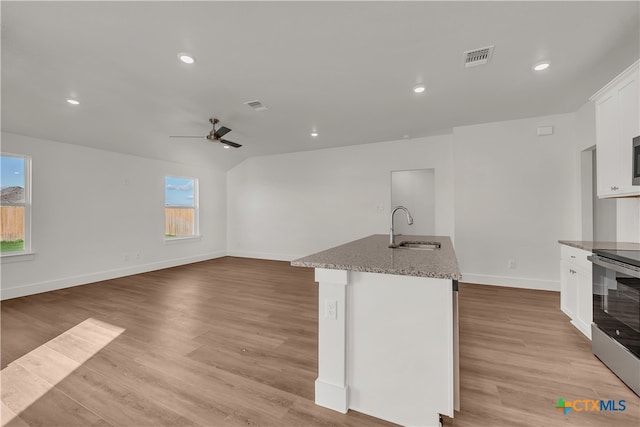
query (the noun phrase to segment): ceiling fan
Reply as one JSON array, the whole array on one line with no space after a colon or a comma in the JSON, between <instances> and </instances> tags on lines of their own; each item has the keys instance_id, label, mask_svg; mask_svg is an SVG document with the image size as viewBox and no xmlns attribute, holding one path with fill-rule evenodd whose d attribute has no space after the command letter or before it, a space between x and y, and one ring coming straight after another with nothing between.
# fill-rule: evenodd
<instances>
[{"instance_id":1,"label":"ceiling fan","mask_svg":"<svg viewBox=\"0 0 640 427\"><path fill-rule=\"evenodd\" d=\"M213 127L209 134L204 137L211 141L217 141L224 144L225 148L233 147L234 148L238 148L243 145L221 138L225 135L233 130L224 126L222 126L216 130L216 126L219 122L219 120L213 117L209 119L209 121ZM202 136L177 136L173 135L169 138L202 138Z\"/></svg>"}]
</instances>

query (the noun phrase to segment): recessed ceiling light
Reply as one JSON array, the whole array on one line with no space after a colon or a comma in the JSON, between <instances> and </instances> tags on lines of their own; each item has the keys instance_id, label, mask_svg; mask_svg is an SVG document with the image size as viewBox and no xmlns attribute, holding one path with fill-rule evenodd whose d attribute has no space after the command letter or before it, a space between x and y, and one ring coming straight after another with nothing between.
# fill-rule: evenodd
<instances>
[{"instance_id":1,"label":"recessed ceiling light","mask_svg":"<svg viewBox=\"0 0 640 427\"><path fill-rule=\"evenodd\" d=\"M80 102L74 99L70 99L72 98L66 100L69 104L74 105L79 105Z\"/></svg>"},{"instance_id":2,"label":"recessed ceiling light","mask_svg":"<svg viewBox=\"0 0 640 427\"><path fill-rule=\"evenodd\" d=\"M407 134L403 135L403 138L408 138L409 136L410 135Z\"/></svg>"},{"instance_id":3,"label":"recessed ceiling light","mask_svg":"<svg viewBox=\"0 0 640 427\"><path fill-rule=\"evenodd\" d=\"M231 147L228 145L224 145L224 147L223 145L224 149L228 149Z\"/></svg>"},{"instance_id":4,"label":"recessed ceiling light","mask_svg":"<svg viewBox=\"0 0 640 427\"><path fill-rule=\"evenodd\" d=\"M547 69L550 65L550 63L546 61L545 62L541 62L536 64L531 68L536 71L541 71Z\"/></svg>"},{"instance_id":5,"label":"recessed ceiling light","mask_svg":"<svg viewBox=\"0 0 640 427\"><path fill-rule=\"evenodd\" d=\"M311 131L311 136L313 137L317 137L319 135L318 132L314 131L312 133Z\"/></svg>"},{"instance_id":6,"label":"recessed ceiling light","mask_svg":"<svg viewBox=\"0 0 640 427\"><path fill-rule=\"evenodd\" d=\"M413 88L414 93L421 93L425 91L425 86L423 85L418 85L414 87Z\"/></svg>"},{"instance_id":7,"label":"recessed ceiling light","mask_svg":"<svg viewBox=\"0 0 640 427\"><path fill-rule=\"evenodd\" d=\"M192 64L195 62L195 58L191 55L186 53L179 53L178 56L179 59L184 63L188 64Z\"/></svg>"}]
</instances>

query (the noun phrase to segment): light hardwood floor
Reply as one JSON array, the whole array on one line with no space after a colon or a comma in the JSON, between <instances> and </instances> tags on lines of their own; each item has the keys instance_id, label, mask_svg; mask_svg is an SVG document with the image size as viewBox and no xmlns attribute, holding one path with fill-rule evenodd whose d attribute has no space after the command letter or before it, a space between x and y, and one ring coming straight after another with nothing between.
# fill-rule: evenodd
<instances>
[{"instance_id":1,"label":"light hardwood floor","mask_svg":"<svg viewBox=\"0 0 640 427\"><path fill-rule=\"evenodd\" d=\"M460 327L461 411L453 420L446 419L445 425L459 427L486 426L603 426L640 426L640 399L591 353L590 341L569 323L569 319L559 309L559 293L490 286L460 284ZM566 401L588 399L592 400L605 399L626 400L627 409L623 412L581 412L571 411L565 416L554 407L561 396Z\"/></svg>"},{"instance_id":2,"label":"light hardwood floor","mask_svg":"<svg viewBox=\"0 0 640 427\"><path fill-rule=\"evenodd\" d=\"M313 270L289 267L289 263L230 257L11 300L2 302L2 423L11 426L120 426L171 425L242 426L251 425L286 426L383 426L392 424L351 411L344 415L313 405L314 383L317 373L317 286L313 281ZM559 309L558 293L461 284L460 297L461 410L454 419L445 419L446 426L640 426L640 400L591 354L588 340L571 326ZM576 399L626 399L627 411L618 413L561 413L553 407L560 396L568 401Z\"/></svg>"}]
</instances>

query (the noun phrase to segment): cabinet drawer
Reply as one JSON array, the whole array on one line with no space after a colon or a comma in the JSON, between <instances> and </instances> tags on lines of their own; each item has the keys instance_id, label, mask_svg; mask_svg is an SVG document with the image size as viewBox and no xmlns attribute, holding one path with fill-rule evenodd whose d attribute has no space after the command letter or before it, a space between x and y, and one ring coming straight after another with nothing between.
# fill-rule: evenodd
<instances>
[{"instance_id":1,"label":"cabinet drawer","mask_svg":"<svg viewBox=\"0 0 640 427\"><path fill-rule=\"evenodd\" d=\"M587 271L591 271L592 266L591 262L586 257L592 255L592 252L588 251L565 245L561 245L561 259L569 262L575 265L576 267L586 269Z\"/></svg>"}]
</instances>

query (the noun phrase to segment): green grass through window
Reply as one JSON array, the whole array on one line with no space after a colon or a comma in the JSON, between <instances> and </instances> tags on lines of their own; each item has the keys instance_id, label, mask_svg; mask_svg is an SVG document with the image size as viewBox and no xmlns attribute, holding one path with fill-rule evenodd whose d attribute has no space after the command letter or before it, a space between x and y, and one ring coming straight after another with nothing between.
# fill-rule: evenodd
<instances>
[{"instance_id":1,"label":"green grass through window","mask_svg":"<svg viewBox=\"0 0 640 427\"><path fill-rule=\"evenodd\" d=\"M16 251L20 251L24 250L24 241L22 240L17 240L15 241L1 241L0 244L0 252Z\"/></svg>"}]
</instances>

